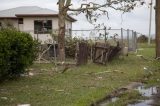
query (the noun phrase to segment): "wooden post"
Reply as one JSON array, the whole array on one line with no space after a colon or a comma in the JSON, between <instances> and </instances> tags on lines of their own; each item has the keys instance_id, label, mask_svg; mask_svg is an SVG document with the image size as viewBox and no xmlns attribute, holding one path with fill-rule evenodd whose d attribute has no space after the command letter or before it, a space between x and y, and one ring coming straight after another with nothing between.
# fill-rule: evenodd
<instances>
[{"instance_id":1,"label":"wooden post","mask_svg":"<svg viewBox=\"0 0 160 106\"><path fill-rule=\"evenodd\" d=\"M121 28L121 42L123 45L123 28Z\"/></svg>"},{"instance_id":2,"label":"wooden post","mask_svg":"<svg viewBox=\"0 0 160 106\"><path fill-rule=\"evenodd\" d=\"M135 45L136 51L138 47L137 42L137 32L135 30Z\"/></svg>"},{"instance_id":3,"label":"wooden post","mask_svg":"<svg viewBox=\"0 0 160 106\"><path fill-rule=\"evenodd\" d=\"M92 49L93 46L91 42L91 52L90 50L91 54L90 53L91 57L90 56L91 59L91 63L93 60L93 47Z\"/></svg>"},{"instance_id":4,"label":"wooden post","mask_svg":"<svg viewBox=\"0 0 160 106\"><path fill-rule=\"evenodd\" d=\"M135 45L133 45L134 43L134 31L132 29L132 52L134 48L133 46Z\"/></svg>"},{"instance_id":5,"label":"wooden post","mask_svg":"<svg viewBox=\"0 0 160 106\"><path fill-rule=\"evenodd\" d=\"M127 29L127 38L128 48L128 52L129 50L129 42L130 44L129 39L129 29Z\"/></svg>"},{"instance_id":6,"label":"wooden post","mask_svg":"<svg viewBox=\"0 0 160 106\"><path fill-rule=\"evenodd\" d=\"M107 43L107 31L106 33L107 30L105 26L104 28L105 34L104 32L105 39L105 43Z\"/></svg>"},{"instance_id":7,"label":"wooden post","mask_svg":"<svg viewBox=\"0 0 160 106\"><path fill-rule=\"evenodd\" d=\"M53 40L54 52L54 59L56 67L57 65L57 57L55 43L56 45L55 40Z\"/></svg>"}]
</instances>

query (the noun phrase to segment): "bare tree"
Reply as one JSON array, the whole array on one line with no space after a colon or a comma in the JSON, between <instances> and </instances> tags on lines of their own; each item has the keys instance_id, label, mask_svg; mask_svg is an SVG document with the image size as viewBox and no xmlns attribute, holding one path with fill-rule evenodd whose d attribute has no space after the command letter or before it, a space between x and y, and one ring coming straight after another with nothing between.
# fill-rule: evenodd
<instances>
[{"instance_id":1,"label":"bare tree","mask_svg":"<svg viewBox=\"0 0 160 106\"><path fill-rule=\"evenodd\" d=\"M87 19L91 22L97 18L100 14L100 12L104 14L104 13L108 15L108 9L111 8L115 10L119 10L124 12L128 12L134 9L134 7L138 5L138 3L144 4L143 3L145 2L142 0L103 0L106 2L102 4L95 2L95 1L97 0L86 0L84 1L89 1L85 3L84 4L80 4L79 8L71 8L72 2L72 0L58 0L59 10L59 25L58 42L58 48L59 52L58 57L60 61L64 61L65 59L65 43L64 45L65 37L65 20L68 16L67 13L68 11L72 11L77 12L77 14L83 13L85 14ZM99 11L97 14L96 11ZM92 1L94 1L93 3Z\"/></svg>"},{"instance_id":2,"label":"bare tree","mask_svg":"<svg viewBox=\"0 0 160 106\"><path fill-rule=\"evenodd\" d=\"M156 0L156 58L159 58L160 56L160 30L159 32L160 26L160 0Z\"/></svg>"}]
</instances>

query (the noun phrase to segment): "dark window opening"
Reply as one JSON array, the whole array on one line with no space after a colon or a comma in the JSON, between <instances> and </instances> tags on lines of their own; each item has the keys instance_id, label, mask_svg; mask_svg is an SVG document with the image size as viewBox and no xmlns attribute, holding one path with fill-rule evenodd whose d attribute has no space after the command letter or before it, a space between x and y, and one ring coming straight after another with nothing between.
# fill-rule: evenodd
<instances>
[{"instance_id":1,"label":"dark window opening","mask_svg":"<svg viewBox=\"0 0 160 106\"><path fill-rule=\"evenodd\" d=\"M52 32L52 20L35 20L34 23L34 33L37 34L46 34L50 33L51 30Z\"/></svg>"},{"instance_id":2,"label":"dark window opening","mask_svg":"<svg viewBox=\"0 0 160 106\"><path fill-rule=\"evenodd\" d=\"M23 18L19 18L18 20L18 24L23 24Z\"/></svg>"}]
</instances>

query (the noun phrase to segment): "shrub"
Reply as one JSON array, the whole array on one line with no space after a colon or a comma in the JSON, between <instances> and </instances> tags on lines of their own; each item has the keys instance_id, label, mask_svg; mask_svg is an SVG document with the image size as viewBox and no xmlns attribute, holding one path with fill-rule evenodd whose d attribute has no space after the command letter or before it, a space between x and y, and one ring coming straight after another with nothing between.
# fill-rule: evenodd
<instances>
[{"instance_id":1,"label":"shrub","mask_svg":"<svg viewBox=\"0 0 160 106\"><path fill-rule=\"evenodd\" d=\"M33 40L30 34L22 32L20 32L14 29L2 29L0 32L0 80L4 79L5 78L16 77L20 75L20 74L25 72L25 68L32 64L36 56L36 47L37 43L34 41Z\"/></svg>"},{"instance_id":2,"label":"shrub","mask_svg":"<svg viewBox=\"0 0 160 106\"><path fill-rule=\"evenodd\" d=\"M77 42L78 42L80 41L76 38L71 39L73 38L71 38L69 38L65 40L65 51L66 57L73 58L75 57L76 49Z\"/></svg>"},{"instance_id":3,"label":"shrub","mask_svg":"<svg viewBox=\"0 0 160 106\"><path fill-rule=\"evenodd\" d=\"M138 42L141 43L146 43L148 41L148 37L144 35L142 35L138 37Z\"/></svg>"},{"instance_id":4,"label":"shrub","mask_svg":"<svg viewBox=\"0 0 160 106\"><path fill-rule=\"evenodd\" d=\"M72 38L69 38L65 39L65 53L66 57L71 58L75 58L76 50L77 43L80 42L78 43L82 42L89 43L85 40L76 38L76 37Z\"/></svg>"}]
</instances>

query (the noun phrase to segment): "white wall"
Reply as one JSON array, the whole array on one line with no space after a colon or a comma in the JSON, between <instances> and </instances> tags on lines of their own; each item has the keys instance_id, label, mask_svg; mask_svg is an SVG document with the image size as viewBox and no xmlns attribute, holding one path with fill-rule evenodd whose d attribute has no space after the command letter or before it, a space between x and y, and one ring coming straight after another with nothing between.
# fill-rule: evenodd
<instances>
[{"instance_id":1,"label":"white wall","mask_svg":"<svg viewBox=\"0 0 160 106\"><path fill-rule=\"evenodd\" d=\"M7 19L8 22L12 23L14 27L21 31L27 32L31 34L34 39L37 39L38 36L38 40L41 41L42 45L44 43L52 43L52 36L51 38L50 34L34 34L34 20L52 20L52 28L53 32L55 29L58 35L58 17L24 17L23 20L23 24L19 24L18 26L18 19ZM69 30L67 29L72 29L72 22L71 22L67 20L66 21L66 29ZM0 19L0 23L1 21L3 26L3 23L7 20L3 19ZM66 34L66 35L70 35L68 31Z\"/></svg>"},{"instance_id":2,"label":"white wall","mask_svg":"<svg viewBox=\"0 0 160 106\"><path fill-rule=\"evenodd\" d=\"M23 31L26 32L30 33L34 39L37 39L38 36L38 40L43 43L47 42L48 40L48 44L50 40L51 42L49 43L52 43L52 39L50 35L51 34L34 34L34 20L52 20L52 26L54 29L54 23L52 18L45 18L41 17L43 18L35 17L25 17L27 18L23 18Z\"/></svg>"},{"instance_id":3,"label":"white wall","mask_svg":"<svg viewBox=\"0 0 160 106\"><path fill-rule=\"evenodd\" d=\"M58 32L58 18L54 17L25 17L24 19L23 17L23 21L24 25L23 23L23 29L25 32L29 32L32 36L33 38L37 39L37 36L39 40L43 43L52 43L52 39L50 35L51 34L37 34L39 35L35 34L34 33L34 20L52 20L52 30L55 31L55 29L57 34L58 34L57 30ZM72 29L72 23L71 22L66 20L66 29Z\"/></svg>"}]
</instances>

